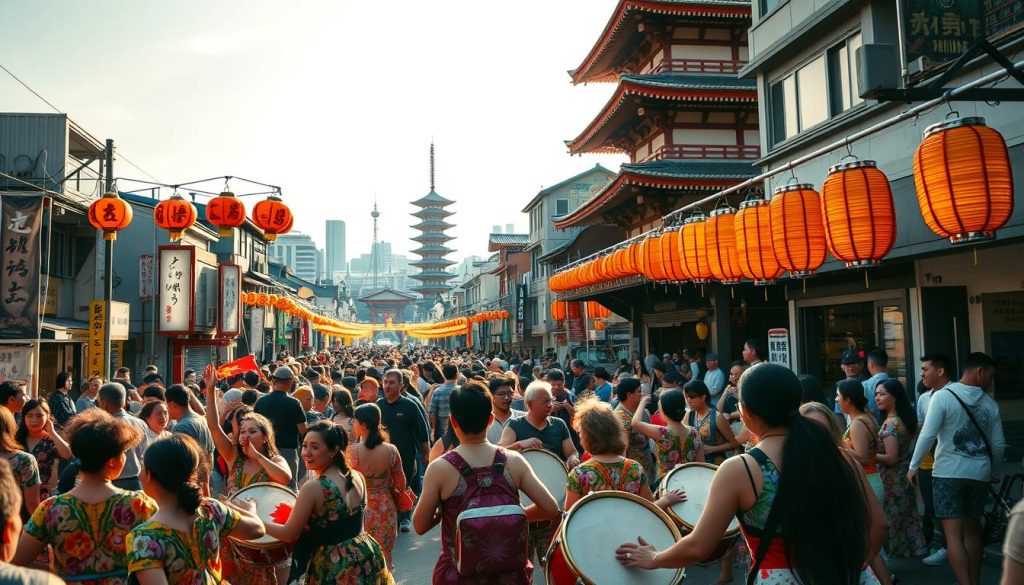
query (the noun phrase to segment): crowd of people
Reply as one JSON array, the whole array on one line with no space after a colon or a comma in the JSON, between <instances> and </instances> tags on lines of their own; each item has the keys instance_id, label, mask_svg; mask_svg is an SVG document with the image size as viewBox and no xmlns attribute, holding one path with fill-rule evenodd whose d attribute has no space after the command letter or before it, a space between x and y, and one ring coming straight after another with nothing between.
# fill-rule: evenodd
<instances>
[{"instance_id":1,"label":"crowd of people","mask_svg":"<svg viewBox=\"0 0 1024 585\"><path fill-rule=\"evenodd\" d=\"M442 527L433 583L532 583L534 568L544 561L566 511L594 492L624 491L665 510L688 499L685 491L660 485L681 464L698 463L716 468L700 520L676 544L658 551L643 538L621 543L613 552L622 565L639 570L718 562L720 583L732 583L737 570L759 584L895 583L888 564L893 557L923 557L929 564L947 564L960 585L979 583L982 543L980 518L1005 450L998 406L988 393L996 366L986 354L971 353L961 365L940 354L924 355L916 393L888 374L888 356L881 350L843 353L844 378L831 391L815 379L763 361L764 346L755 338L745 342L741 360L722 368L715 353L683 352L626 359L616 371L546 355L499 354L421 346L345 347L294 357L285 353L255 369L221 378L213 363L203 372L187 371L171 384L151 365L136 388L124 367L109 381L94 376L75 386L69 373L61 373L46 398L29 398L22 384L0 383L0 583L175 584L393 583L402 570L391 554L401 533ZM1004 577L1009 584L1024 575L1024 507L1010 516ZM546 485L527 458L542 449L565 465L564 487ZM266 483L291 492L293 500L269 514L244 493ZM724 555L711 556L736 518L743 536L729 541ZM253 561L255 541L286 545Z\"/></svg>"}]
</instances>

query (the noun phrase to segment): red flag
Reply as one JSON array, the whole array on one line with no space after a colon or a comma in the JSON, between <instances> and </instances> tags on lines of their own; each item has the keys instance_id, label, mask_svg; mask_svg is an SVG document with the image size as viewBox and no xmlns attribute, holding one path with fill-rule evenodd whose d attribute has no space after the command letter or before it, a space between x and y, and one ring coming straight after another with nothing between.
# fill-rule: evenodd
<instances>
[{"instance_id":1,"label":"red flag","mask_svg":"<svg viewBox=\"0 0 1024 585\"><path fill-rule=\"evenodd\" d=\"M286 503L279 503L274 511L270 516L276 524L285 525L293 510L292 506Z\"/></svg>"},{"instance_id":2,"label":"red flag","mask_svg":"<svg viewBox=\"0 0 1024 585\"><path fill-rule=\"evenodd\" d=\"M252 370L256 371L263 378L262 373L257 363L253 354L250 354L234 361L224 364L217 369L217 376L222 379Z\"/></svg>"}]
</instances>

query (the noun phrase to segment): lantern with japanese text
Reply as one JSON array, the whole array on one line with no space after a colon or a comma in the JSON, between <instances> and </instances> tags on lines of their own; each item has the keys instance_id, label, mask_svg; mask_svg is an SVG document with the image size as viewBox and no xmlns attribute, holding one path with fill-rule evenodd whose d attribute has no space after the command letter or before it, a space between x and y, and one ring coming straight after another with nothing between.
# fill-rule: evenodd
<instances>
[{"instance_id":1,"label":"lantern with japanese text","mask_svg":"<svg viewBox=\"0 0 1024 585\"><path fill-rule=\"evenodd\" d=\"M88 217L91 225L95 228L103 231L105 240L116 240L116 235L118 231L127 227L132 222L133 212L131 205L120 198L116 192L108 192L92 203L89 208Z\"/></svg>"},{"instance_id":2,"label":"lantern with japanese text","mask_svg":"<svg viewBox=\"0 0 1024 585\"><path fill-rule=\"evenodd\" d=\"M712 275L708 262L707 249L705 243L705 233L707 216L703 211L698 209L692 213L690 217L686 218L680 233L679 245L680 249L679 254L684 273L687 279L699 284L710 282Z\"/></svg>"},{"instance_id":3,"label":"lantern with japanese text","mask_svg":"<svg viewBox=\"0 0 1024 585\"><path fill-rule=\"evenodd\" d=\"M197 218L197 212L195 206L177 194L173 194L169 200L164 200L157 204L154 210L154 220L157 226L168 231L170 241L180 240L183 232L193 226Z\"/></svg>"},{"instance_id":4,"label":"lantern with japanese text","mask_svg":"<svg viewBox=\"0 0 1024 585\"><path fill-rule=\"evenodd\" d=\"M709 268L713 278L724 284L735 284L739 283L743 275L740 267L736 248L735 209L727 206L715 209L705 224L705 243Z\"/></svg>"},{"instance_id":5,"label":"lantern with japanese text","mask_svg":"<svg viewBox=\"0 0 1024 585\"><path fill-rule=\"evenodd\" d=\"M846 267L874 266L889 252L895 243L896 223L893 197L888 179L877 167L875 161L865 160L838 164L831 167L821 189L822 213L827 243L830 251L835 258L846 263Z\"/></svg>"},{"instance_id":6,"label":"lantern with japanese text","mask_svg":"<svg viewBox=\"0 0 1024 585\"><path fill-rule=\"evenodd\" d=\"M821 208L821 198L811 184L791 184L778 187L774 190L774 195L770 202L771 233L775 257L783 268L789 271L792 277L801 278L809 276L824 263L826 252L826 240Z\"/></svg>"},{"instance_id":7,"label":"lantern with japanese text","mask_svg":"<svg viewBox=\"0 0 1024 585\"><path fill-rule=\"evenodd\" d=\"M264 238L268 241L275 241L277 236L286 233L290 228L293 222L291 211L285 203L277 196L271 195L266 199L256 204L253 210L252 217L253 222L264 232Z\"/></svg>"},{"instance_id":8,"label":"lantern with japanese text","mask_svg":"<svg viewBox=\"0 0 1024 585\"><path fill-rule=\"evenodd\" d=\"M756 195L749 198L741 203L739 212L735 216L735 236L737 257L742 275L752 280L755 286L771 285L784 272L774 254L770 221L770 207L761 195Z\"/></svg>"},{"instance_id":9,"label":"lantern with japanese text","mask_svg":"<svg viewBox=\"0 0 1024 585\"><path fill-rule=\"evenodd\" d=\"M245 209L242 203L232 192L224 191L207 203L206 208L206 217L208 222L217 227L221 236L231 236L234 228L242 225L245 220Z\"/></svg>"},{"instance_id":10,"label":"lantern with japanese text","mask_svg":"<svg viewBox=\"0 0 1024 585\"><path fill-rule=\"evenodd\" d=\"M924 139L915 153L913 166L917 198L924 221L933 232L948 239L954 245L994 239L995 231L1006 224L1014 210L1013 177L1006 144L999 132L986 126L983 117L970 117L946 121L929 127L924 131Z\"/></svg>"}]
</instances>

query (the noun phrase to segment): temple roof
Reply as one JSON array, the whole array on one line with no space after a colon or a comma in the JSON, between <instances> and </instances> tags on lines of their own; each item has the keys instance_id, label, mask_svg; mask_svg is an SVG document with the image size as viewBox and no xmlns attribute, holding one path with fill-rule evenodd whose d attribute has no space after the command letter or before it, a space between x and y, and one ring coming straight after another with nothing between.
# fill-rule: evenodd
<instances>
[{"instance_id":1,"label":"temple roof","mask_svg":"<svg viewBox=\"0 0 1024 585\"><path fill-rule=\"evenodd\" d=\"M455 264L455 261L449 260L445 258L437 257L425 257L415 262L409 264L411 266L421 268L429 266L435 266L446 267Z\"/></svg>"},{"instance_id":2,"label":"temple roof","mask_svg":"<svg viewBox=\"0 0 1024 585\"><path fill-rule=\"evenodd\" d=\"M417 300L418 297L387 287L385 287L356 299L357 301L366 303L381 302L411 302Z\"/></svg>"},{"instance_id":3,"label":"temple roof","mask_svg":"<svg viewBox=\"0 0 1024 585\"><path fill-rule=\"evenodd\" d=\"M411 238L411 240L422 243L431 242L445 242L456 239L455 237L439 232L425 232L415 237Z\"/></svg>"},{"instance_id":4,"label":"temple roof","mask_svg":"<svg viewBox=\"0 0 1024 585\"><path fill-rule=\"evenodd\" d=\"M424 245L411 251L412 254L421 256L436 255L436 254L445 255L454 251L453 249L440 245Z\"/></svg>"},{"instance_id":5,"label":"temple roof","mask_svg":"<svg viewBox=\"0 0 1024 585\"><path fill-rule=\"evenodd\" d=\"M456 277L458 275L442 270L434 270L430 271L423 271L419 273L409 275L410 278L423 281L448 279Z\"/></svg>"},{"instance_id":6,"label":"temple roof","mask_svg":"<svg viewBox=\"0 0 1024 585\"><path fill-rule=\"evenodd\" d=\"M417 200L412 202L412 204L418 207L444 207L456 203L453 201L445 198L441 196L432 189L427 195L426 195Z\"/></svg>"},{"instance_id":7,"label":"temple roof","mask_svg":"<svg viewBox=\"0 0 1024 585\"><path fill-rule=\"evenodd\" d=\"M714 75L659 74L655 75L622 75L617 90L594 119L580 135L567 143L570 154L578 154L584 152L623 152L622 148L611 143L619 134L629 131L644 114L637 111L641 108L664 108L669 105L690 104L706 110L711 106L729 110L742 109L757 109L756 80Z\"/></svg>"},{"instance_id":8,"label":"temple roof","mask_svg":"<svg viewBox=\"0 0 1024 585\"><path fill-rule=\"evenodd\" d=\"M414 229L426 232L438 232L455 227L453 224L450 224L442 220L424 220L418 224L411 226Z\"/></svg>"},{"instance_id":9,"label":"temple roof","mask_svg":"<svg viewBox=\"0 0 1024 585\"><path fill-rule=\"evenodd\" d=\"M614 82L620 72L619 67L642 43L645 37L643 33L637 30L638 25L647 22L662 22L666 20L683 19L690 21L749 21L751 17L750 0L621 0L595 44L579 66L570 72L574 84L590 82Z\"/></svg>"},{"instance_id":10,"label":"temple roof","mask_svg":"<svg viewBox=\"0 0 1024 585\"><path fill-rule=\"evenodd\" d=\"M749 162L729 162L670 160L658 160L648 162L622 165L619 175L603 189L573 212L554 221L557 229L608 222L604 215L635 195L631 187L694 192L704 194L720 190L757 175L759 169Z\"/></svg>"},{"instance_id":11,"label":"temple roof","mask_svg":"<svg viewBox=\"0 0 1024 585\"><path fill-rule=\"evenodd\" d=\"M440 207L425 207L411 214L413 216L422 219L442 219L454 215L454 212L448 211Z\"/></svg>"}]
</instances>

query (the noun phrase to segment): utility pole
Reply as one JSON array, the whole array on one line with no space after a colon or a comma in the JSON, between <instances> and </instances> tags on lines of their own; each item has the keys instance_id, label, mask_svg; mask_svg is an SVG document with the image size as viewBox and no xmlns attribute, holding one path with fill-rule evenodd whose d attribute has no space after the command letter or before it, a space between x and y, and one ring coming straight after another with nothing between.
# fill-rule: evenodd
<instances>
[{"instance_id":1,"label":"utility pole","mask_svg":"<svg viewBox=\"0 0 1024 585\"><path fill-rule=\"evenodd\" d=\"M105 246L104 295L104 308L106 321L103 338L105 362L103 366L104 378L112 379L111 362L111 321L113 277L113 239L104 239ZM114 143L113 139L107 139L105 147L105 192L111 192L113 188L113 157Z\"/></svg>"}]
</instances>

